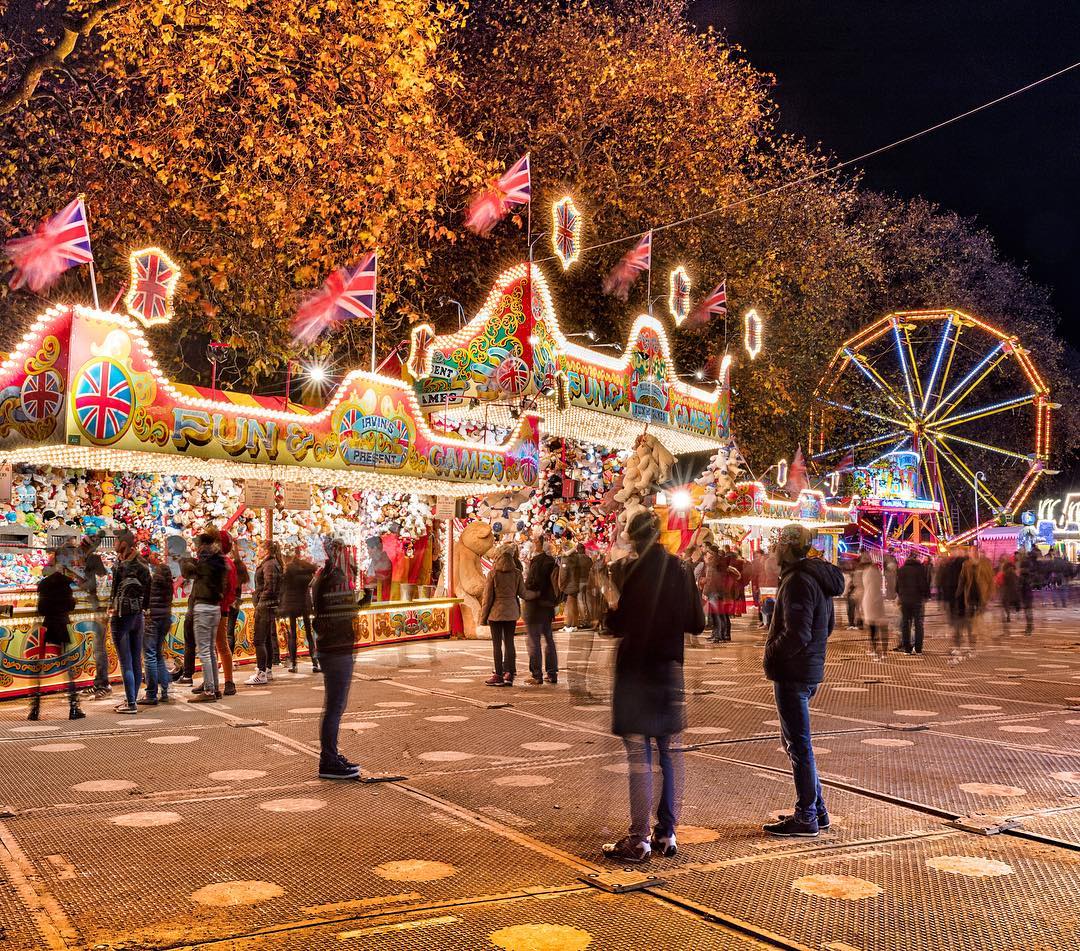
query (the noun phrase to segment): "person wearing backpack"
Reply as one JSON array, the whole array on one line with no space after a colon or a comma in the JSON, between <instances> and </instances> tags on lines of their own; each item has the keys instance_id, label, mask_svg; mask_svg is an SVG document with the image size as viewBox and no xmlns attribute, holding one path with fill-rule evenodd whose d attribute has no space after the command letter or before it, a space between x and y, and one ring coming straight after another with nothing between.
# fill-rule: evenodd
<instances>
[{"instance_id":1,"label":"person wearing backpack","mask_svg":"<svg viewBox=\"0 0 1080 951\"><path fill-rule=\"evenodd\" d=\"M777 554L781 572L774 611L764 651L763 663L765 675L773 684L775 701L781 726L783 745L790 759L797 798L794 813L762 827L766 834L783 837L817 837L820 829L829 827L830 821L817 773L812 744L809 704L823 681L827 640L835 625L833 598L843 594L845 583L843 571L812 553L812 533L796 523L785 526L780 532Z\"/></svg>"},{"instance_id":2,"label":"person wearing backpack","mask_svg":"<svg viewBox=\"0 0 1080 951\"><path fill-rule=\"evenodd\" d=\"M558 571L557 565L549 550L550 544L546 539L541 541L539 549L529 563L523 602L523 611L526 630L530 672L531 676L525 683L534 686L543 685L545 672L548 684L556 684L558 680L558 658L552 630L557 597L556 582Z\"/></svg>"},{"instance_id":3,"label":"person wearing backpack","mask_svg":"<svg viewBox=\"0 0 1080 951\"><path fill-rule=\"evenodd\" d=\"M272 668L274 661L274 647L277 642L276 626L283 576L279 545L273 541L263 541L259 547L259 563L256 569L253 598L254 610L254 638L258 670L245 682L252 687L272 683Z\"/></svg>"},{"instance_id":4,"label":"person wearing backpack","mask_svg":"<svg viewBox=\"0 0 1080 951\"><path fill-rule=\"evenodd\" d=\"M138 554L134 537L127 531L118 536L115 547L117 558L112 575L110 611L110 628L121 670L126 700L116 707L116 712L130 716L138 713L137 699L139 687L142 681L142 644L145 622L145 614L150 608L151 579L149 570Z\"/></svg>"},{"instance_id":5,"label":"person wearing backpack","mask_svg":"<svg viewBox=\"0 0 1080 951\"><path fill-rule=\"evenodd\" d=\"M215 640L221 616L221 603L226 589L227 565L221 550L218 530L210 525L196 537L196 554L194 559L186 559L182 564L183 575L193 581L189 599L196 650L202 666L203 678L202 690L194 696L190 702L215 702L221 695L218 682Z\"/></svg>"}]
</instances>

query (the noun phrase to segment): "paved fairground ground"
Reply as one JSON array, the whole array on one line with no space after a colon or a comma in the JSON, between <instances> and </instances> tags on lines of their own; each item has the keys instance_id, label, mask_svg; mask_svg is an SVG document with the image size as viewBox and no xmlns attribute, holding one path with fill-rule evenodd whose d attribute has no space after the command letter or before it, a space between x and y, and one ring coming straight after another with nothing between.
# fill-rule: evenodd
<instances>
[{"instance_id":1,"label":"paved fairground ground","mask_svg":"<svg viewBox=\"0 0 1080 951\"><path fill-rule=\"evenodd\" d=\"M674 948L947 949L1080 949L1080 612L1042 607L1035 636L998 639L999 618L989 618L976 656L953 663L936 617L923 657L868 658L859 632L838 629L830 645L826 685L814 702L816 749L834 825L817 840L769 840L759 826L794 800L768 686L760 671L760 634L746 619L736 622L734 644L687 650L689 728L684 735L687 781L678 855L635 870L624 893L598 848L625 833L627 801L623 747L608 731L609 642L595 645L588 675L594 702L570 696L567 669L556 686L488 689L489 642L420 642L361 653L344 733L343 750L370 772L404 776L399 782L363 784L319 781L315 776L321 684L308 666L215 705L172 704L126 718L113 713L113 701L87 703L88 719L69 724L61 699L49 699L42 723L27 724L25 702L1 705L0 946L8 951L36 948L403 948L529 951ZM585 637L560 635L564 669Z\"/></svg>"}]
</instances>

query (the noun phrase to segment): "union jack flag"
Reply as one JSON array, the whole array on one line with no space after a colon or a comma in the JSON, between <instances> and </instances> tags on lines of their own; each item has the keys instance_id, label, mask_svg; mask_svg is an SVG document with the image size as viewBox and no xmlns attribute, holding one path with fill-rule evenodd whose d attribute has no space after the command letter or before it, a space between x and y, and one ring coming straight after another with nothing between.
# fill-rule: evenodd
<instances>
[{"instance_id":1,"label":"union jack flag","mask_svg":"<svg viewBox=\"0 0 1080 951\"><path fill-rule=\"evenodd\" d=\"M509 211L512 207L529 203L531 199L530 154L526 153L494 183L490 189L480 193L471 202L465 224L467 228L482 236L486 236Z\"/></svg>"},{"instance_id":2,"label":"union jack flag","mask_svg":"<svg viewBox=\"0 0 1080 951\"><path fill-rule=\"evenodd\" d=\"M376 303L377 251L371 251L355 268L341 268L329 276L322 289L306 301L298 310L292 324L294 340L308 345L317 338L322 331L334 324L356 318L375 320Z\"/></svg>"},{"instance_id":3,"label":"union jack flag","mask_svg":"<svg viewBox=\"0 0 1080 951\"><path fill-rule=\"evenodd\" d=\"M845 454L841 459L837 468L837 471L847 471L853 469L855 466L855 457L854 448L849 448Z\"/></svg>"},{"instance_id":4,"label":"union jack flag","mask_svg":"<svg viewBox=\"0 0 1080 951\"><path fill-rule=\"evenodd\" d=\"M508 356L498 366L495 373L495 379L500 389L511 395L517 395L524 391L529 381L530 375L529 369L523 360L515 356Z\"/></svg>"},{"instance_id":5,"label":"union jack flag","mask_svg":"<svg viewBox=\"0 0 1080 951\"><path fill-rule=\"evenodd\" d=\"M146 324L162 323L169 319L171 297L179 276L179 269L161 252L156 249L148 249L134 253L132 257L132 287L126 299L126 304L129 312Z\"/></svg>"},{"instance_id":6,"label":"union jack flag","mask_svg":"<svg viewBox=\"0 0 1080 951\"><path fill-rule=\"evenodd\" d=\"M701 301L686 321L687 326L695 326L705 324L711 317L726 317L727 311L726 278L715 287L712 292Z\"/></svg>"},{"instance_id":7,"label":"union jack flag","mask_svg":"<svg viewBox=\"0 0 1080 951\"><path fill-rule=\"evenodd\" d=\"M629 289L640 273L651 268L651 254L652 230L641 237L639 241L616 265L604 280L603 293L615 296L626 302Z\"/></svg>"},{"instance_id":8,"label":"union jack flag","mask_svg":"<svg viewBox=\"0 0 1080 951\"><path fill-rule=\"evenodd\" d=\"M83 199L79 197L67 205L61 212L41 222L32 235L11 240L5 246L6 254L16 268L9 282L12 289L18 289L25 285L35 292L39 292L51 284L68 268L93 262L87 218Z\"/></svg>"},{"instance_id":9,"label":"union jack flag","mask_svg":"<svg viewBox=\"0 0 1080 951\"><path fill-rule=\"evenodd\" d=\"M87 365L80 374L75 387L74 408L80 427L87 436L98 443L110 443L119 438L126 429L134 404L135 398L129 379L121 367L106 359L100 358Z\"/></svg>"},{"instance_id":10,"label":"union jack flag","mask_svg":"<svg viewBox=\"0 0 1080 951\"><path fill-rule=\"evenodd\" d=\"M47 370L43 372L29 376L24 381L21 388L21 403L27 417L33 421L40 421L54 417L61 407L63 386L60 376L53 370Z\"/></svg>"},{"instance_id":11,"label":"union jack flag","mask_svg":"<svg viewBox=\"0 0 1080 951\"><path fill-rule=\"evenodd\" d=\"M498 187L503 196L504 201L508 206L527 204L531 198L530 155L527 153L498 179Z\"/></svg>"}]
</instances>

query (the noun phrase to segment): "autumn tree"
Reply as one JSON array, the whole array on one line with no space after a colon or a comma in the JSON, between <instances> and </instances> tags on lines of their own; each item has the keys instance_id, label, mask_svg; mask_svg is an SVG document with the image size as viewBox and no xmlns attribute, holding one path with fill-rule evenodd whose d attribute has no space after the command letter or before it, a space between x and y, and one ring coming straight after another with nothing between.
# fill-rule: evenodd
<instances>
[{"instance_id":1,"label":"autumn tree","mask_svg":"<svg viewBox=\"0 0 1080 951\"><path fill-rule=\"evenodd\" d=\"M452 129L434 97L462 94L444 38L462 24L459 6L418 0L204 0L140 0L84 9L104 11L61 58L51 53L70 41L69 25L88 16L75 4L59 23L44 19L10 59L10 71L0 85L14 106L0 129L0 219L25 228L81 191L86 194L104 298L108 299L126 277L126 251L141 242L159 243L173 253L186 272L177 321L156 336L166 352L178 339L189 358L198 359L208 338L232 340L240 351L248 385L280 367L289 351L288 321L299 299L334 269L376 245L381 250L380 311L384 350L422 304L426 268L439 247L453 238L461 203L486 166ZM9 326L41 303L10 296L4 305ZM334 341L338 349L355 334L353 351L365 347L366 328L354 327ZM76 292L82 274L67 277L59 292Z\"/></svg>"}]
</instances>

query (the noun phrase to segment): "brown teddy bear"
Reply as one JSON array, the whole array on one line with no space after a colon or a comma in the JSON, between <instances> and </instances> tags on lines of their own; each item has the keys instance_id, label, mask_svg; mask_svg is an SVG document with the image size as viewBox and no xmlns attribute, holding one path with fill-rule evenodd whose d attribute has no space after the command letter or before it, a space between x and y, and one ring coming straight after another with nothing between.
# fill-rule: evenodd
<instances>
[{"instance_id":1,"label":"brown teddy bear","mask_svg":"<svg viewBox=\"0 0 1080 951\"><path fill-rule=\"evenodd\" d=\"M485 583L485 575L480 560L495 546L495 539L490 525L482 521L472 521L465 526L454 548L454 595L463 598L462 614L464 637L474 639L477 635L477 624L480 608L480 599L483 594Z\"/></svg>"}]
</instances>

